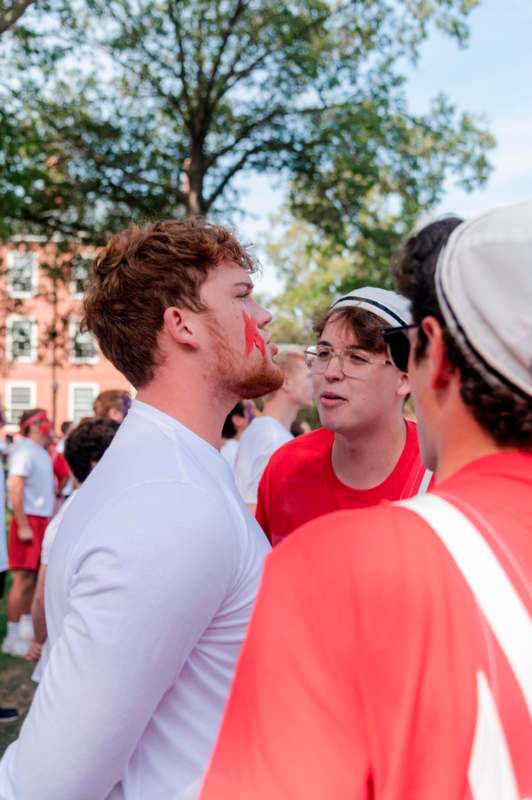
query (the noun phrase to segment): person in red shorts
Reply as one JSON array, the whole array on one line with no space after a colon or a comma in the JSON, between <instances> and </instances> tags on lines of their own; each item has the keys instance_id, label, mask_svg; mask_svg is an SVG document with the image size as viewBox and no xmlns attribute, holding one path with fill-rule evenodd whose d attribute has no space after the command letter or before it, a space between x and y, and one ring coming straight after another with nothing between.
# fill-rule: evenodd
<instances>
[{"instance_id":1,"label":"person in red shorts","mask_svg":"<svg viewBox=\"0 0 532 800\"><path fill-rule=\"evenodd\" d=\"M53 510L54 498L54 480L51 460L47 452L52 433L51 424L45 411L41 409L30 409L23 413L19 422L21 437L10 454L9 467L9 500L13 512L8 539L9 566L12 572L12 586L7 599L8 633L2 644L2 652L19 656L26 655L33 637L31 621L31 606L40 560L42 541L47 524Z\"/></svg>"},{"instance_id":2,"label":"person in red shorts","mask_svg":"<svg viewBox=\"0 0 532 800\"><path fill-rule=\"evenodd\" d=\"M429 493L398 503L328 515L304 526L268 557L265 573L216 746L201 794L201 800L370 800L524 800L532 795L532 202L484 214L455 228L441 254L441 230L450 227L446 220L432 224L408 241L394 270L399 290L412 301L413 322L405 348L402 329L387 333L389 348L399 368L408 370L417 413L423 459L435 471L436 485Z\"/></svg>"},{"instance_id":3,"label":"person in red shorts","mask_svg":"<svg viewBox=\"0 0 532 800\"><path fill-rule=\"evenodd\" d=\"M406 498L426 489L431 477L425 470L420 457L415 422L404 420L403 407L409 388L407 374L392 364L381 334L382 328L408 324L411 320L408 301L394 292L374 287L366 287L355 290L336 301L316 326L318 345L307 348L305 358L312 377L314 395L322 428L287 443L272 456L260 482L256 518L274 546L302 524L332 511L366 507L387 500Z\"/></svg>"}]
</instances>

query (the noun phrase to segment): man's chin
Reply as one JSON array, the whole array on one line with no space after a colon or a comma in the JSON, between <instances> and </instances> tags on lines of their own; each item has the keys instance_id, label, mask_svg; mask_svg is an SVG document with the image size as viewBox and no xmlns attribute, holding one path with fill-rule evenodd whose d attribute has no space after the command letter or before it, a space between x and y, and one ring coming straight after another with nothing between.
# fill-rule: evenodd
<instances>
[{"instance_id":1,"label":"man's chin","mask_svg":"<svg viewBox=\"0 0 532 800\"><path fill-rule=\"evenodd\" d=\"M232 388L240 397L252 399L260 397L275 391L279 389L282 385L284 380L284 374L281 368L272 362L264 360L258 367L247 375L242 376L241 380L234 382L238 385Z\"/></svg>"}]
</instances>

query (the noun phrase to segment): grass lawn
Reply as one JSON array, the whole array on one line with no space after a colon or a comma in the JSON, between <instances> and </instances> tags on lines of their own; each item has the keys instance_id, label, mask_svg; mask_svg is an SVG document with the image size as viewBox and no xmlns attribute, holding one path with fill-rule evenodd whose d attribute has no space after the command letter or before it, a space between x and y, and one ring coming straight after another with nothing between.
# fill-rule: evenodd
<instances>
[{"instance_id":1,"label":"grass lawn","mask_svg":"<svg viewBox=\"0 0 532 800\"><path fill-rule=\"evenodd\" d=\"M0 705L19 708L20 719L17 723L0 724L0 757L6 748L17 736L25 714L31 702L36 686L30 677L36 665L28 662L21 658L0 654ZM6 609L6 598L8 587L7 585L5 595L0 601L0 642L4 638L7 626Z\"/></svg>"}]
</instances>

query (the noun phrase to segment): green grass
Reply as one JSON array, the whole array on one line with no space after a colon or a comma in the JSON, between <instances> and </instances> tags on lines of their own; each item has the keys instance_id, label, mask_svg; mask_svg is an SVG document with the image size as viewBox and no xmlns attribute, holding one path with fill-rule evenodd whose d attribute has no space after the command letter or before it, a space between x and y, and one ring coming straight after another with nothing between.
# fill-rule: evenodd
<instances>
[{"instance_id":1,"label":"green grass","mask_svg":"<svg viewBox=\"0 0 532 800\"><path fill-rule=\"evenodd\" d=\"M5 724L0 725L0 757L6 748L18 735L23 719L32 700L36 685L31 679L31 675L36 665L28 662L21 658L0 654L0 705L19 708L20 719L17 723ZM0 642L4 638L7 626L6 603L6 598L9 587L9 581L7 582L5 596L0 600Z\"/></svg>"}]
</instances>

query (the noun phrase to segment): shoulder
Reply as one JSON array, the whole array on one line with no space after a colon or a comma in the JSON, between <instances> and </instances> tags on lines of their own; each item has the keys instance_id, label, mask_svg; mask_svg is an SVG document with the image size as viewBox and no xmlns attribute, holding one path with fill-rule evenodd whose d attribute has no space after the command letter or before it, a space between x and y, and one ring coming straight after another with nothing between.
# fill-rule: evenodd
<instances>
[{"instance_id":1,"label":"shoulder","mask_svg":"<svg viewBox=\"0 0 532 800\"><path fill-rule=\"evenodd\" d=\"M290 432L276 420L271 417L263 416L255 419L248 427L245 431L240 441L239 454L240 459L242 454L252 457L261 454L268 454L293 438Z\"/></svg>"},{"instance_id":2,"label":"shoulder","mask_svg":"<svg viewBox=\"0 0 532 800\"><path fill-rule=\"evenodd\" d=\"M34 455L32 449L29 445L29 442L24 439L21 439L15 444L10 453L9 458L9 468L11 472L16 468L22 465L29 465L32 461Z\"/></svg>"},{"instance_id":3,"label":"shoulder","mask_svg":"<svg viewBox=\"0 0 532 800\"><path fill-rule=\"evenodd\" d=\"M390 503L384 503L368 509L339 511L319 518L304 525L279 545L269 557L275 569L297 571L299 580L314 583L320 576L324 587L344 578L344 585L350 585L356 593L368 595L381 604L402 595L406 601L407 587L416 595L421 590L430 592L430 585L436 574L450 566L450 557L438 538L427 523L413 511Z\"/></svg>"},{"instance_id":4,"label":"shoulder","mask_svg":"<svg viewBox=\"0 0 532 800\"><path fill-rule=\"evenodd\" d=\"M272 456L269 466L273 468L281 467L288 465L308 462L309 459L313 460L317 458L321 458L330 448L334 440L334 434L330 431L324 428L320 428L316 430L293 439L281 446Z\"/></svg>"},{"instance_id":5,"label":"shoulder","mask_svg":"<svg viewBox=\"0 0 532 800\"><path fill-rule=\"evenodd\" d=\"M107 496L103 504L100 499L101 495L86 484L79 490L75 499L66 511L60 526L56 542L63 559L75 574L82 563L99 571L101 564L118 573L137 574L142 581L146 575L158 576L182 574L183 569L189 568L196 574L203 569L203 576L216 571L227 577L233 574L241 548L243 524L229 506L223 503L221 495L213 496L203 488L170 480L147 482L127 486Z\"/></svg>"},{"instance_id":6,"label":"shoulder","mask_svg":"<svg viewBox=\"0 0 532 800\"><path fill-rule=\"evenodd\" d=\"M164 545L173 549L181 547L185 538L188 547L207 539L223 547L236 523L230 507L225 505L223 492L209 491L209 487L180 482L176 479L131 481L106 492L102 491L101 481L90 481L91 475L87 482L81 487L71 505L65 512L64 523L69 529L84 528L92 541L113 542L118 546L127 548L137 541L150 547L157 548Z\"/></svg>"}]
</instances>

